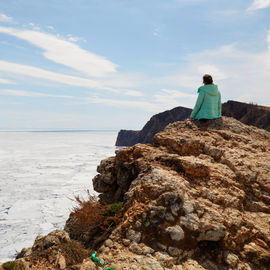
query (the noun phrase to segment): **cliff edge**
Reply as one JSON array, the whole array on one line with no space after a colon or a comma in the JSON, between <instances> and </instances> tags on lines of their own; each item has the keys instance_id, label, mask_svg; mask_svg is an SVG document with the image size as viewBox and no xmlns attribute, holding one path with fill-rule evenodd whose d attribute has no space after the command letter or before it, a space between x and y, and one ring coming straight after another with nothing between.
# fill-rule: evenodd
<instances>
[{"instance_id":1,"label":"cliff edge","mask_svg":"<svg viewBox=\"0 0 270 270\"><path fill-rule=\"evenodd\" d=\"M269 270L270 259L270 133L264 130L248 126L232 118L223 117L222 119L212 120L202 123L198 121L190 121L176 122L169 125L161 132L154 136L152 145L141 144L117 150L115 156L103 160L98 167L99 174L92 180L95 190L100 193L100 201L105 205L115 202L124 202L117 225L111 232L97 247L97 255L107 267L113 266L117 269L147 269L160 270L164 269L183 270L223 270L227 269L248 270ZM61 249L59 242L68 243L68 237L76 234L76 220L71 216L66 227L65 235L51 235L49 239L61 239L54 241L39 237L23 260L33 263L30 269L38 269L33 262L33 249L41 248L45 250L59 244L56 255L47 258L46 263L52 267L43 269L67 269L96 270L101 268L88 257L77 265L60 264L60 257L66 263L65 256Z\"/></svg>"},{"instance_id":2,"label":"cliff edge","mask_svg":"<svg viewBox=\"0 0 270 270\"><path fill-rule=\"evenodd\" d=\"M183 121L189 117L192 110L188 108L182 107L178 107L152 116L150 120L145 125L142 130L138 131L126 130L120 130L118 134L115 146L132 146L138 143L152 143L152 139L156 133L161 131L169 124L173 122L179 121ZM241 102L229 100L228 102L222 104L222 115L235 118L243 123L248 125L252 125L270 131L270 107L261 106L253 104L249 104Z\"/></svg>"}]
</instances>

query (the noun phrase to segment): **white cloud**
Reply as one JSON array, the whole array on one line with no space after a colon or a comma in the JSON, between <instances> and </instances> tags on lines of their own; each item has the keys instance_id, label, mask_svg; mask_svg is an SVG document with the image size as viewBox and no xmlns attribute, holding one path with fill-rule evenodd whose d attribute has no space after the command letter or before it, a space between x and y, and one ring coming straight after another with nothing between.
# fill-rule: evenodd
<instances>
[{"instance_id":1,"label":"white cloud","mask_svg":"<svg viewBox=\"0 0 270 270\"><path fill-rule=\"evenodd\" d=\"M114 81L114 83L111 87L111 81L107 81L103 80L102 81L89 79L73 76L63 74L54 72L31 66L18 64L0 60L0 70L10 76L12 74L18 75L21 77L25 77L23 76L41 79L58 83L71 86L75 86L94 89L107 91L115 93L120 93L124 95L140 97L138 96L144 96L140 91L118 87L116 87L117 81L121 86L125 86L125 81L121 82L121 80ZM12 82L4 79L0 79L0 83L12 83Z\"/></svg>"},{"instance_id":2,"label":"white cloud","mask_svg":"<svg viewBox=\"0 0 270 270\"><path fill-rule=\"evenodd\" d=\"M102 77L108 74L116 72L117 65L108 60L104 57L95 54L85 50L79 47L78 45L63 39L61 37L50 34L37 31L29 30L21 30L13 28L4 27L0 27L0 32L25 40L34 45L44 50L43 56L52 61L69 67L89 76L98 77Z\"/></svg>"},{"instance_id":3,"label":"white cloud","mask_svg":"<svg viewBox=\"0 0 270 270\"><path fill-rule=\"evenodd\" d=\"M2 13L0 13L0 22L12 22L13 21L12 17L10 17Z\"/></svg>"},{"instance_id":4,"label":"white cloud","mask_svg":"<svg viewBox=\"0 0 270 270\"><path fill-rule=\"evenodd\" d=\"M166 84L166 88L171 89L182 89L186 92L193 93L195 94L199 86L202 85L202 77L204 73L209 73L213 76L214 82L218 85L222 95L223 102L230 99L246 102L252 102L270 107L270 94L269 90L270 80L270 31L269 31L266 38L268 46L262 51L256 53L243 50L236 44L225 45L213 50L208 50L191 54L185 59L188 64L180 68L172 75L164 77L159 80L159 83Z\"/></svg>"},{"instance_id":5,"label":"white cloud","mask_svg":"<svg viewBox=\"0 0 270 270\"><path fill-rule=\"evenodd\" d=\"M167 104L169 109L170 108L180 106L189 107L193 107L197 97L197 96L198 95L185 93L181 91L172 89L161 89L161 92L155 95L154 96L155 103L156 102L160 104Z\"/></svg>"},{"instance_id":6,"label":"white cloud","mask_svg":"<svg viewBox=\"0 0 270 270\"><path fill-rule=\"evenodd\" d=\"M76 37L70 34L67 35L67 40L72 42L85 41L83 42L87 41L85 39L80 37Z\"/></svg>"},{"instance_id":7,"label":"white cloud","mask_svg":"<svg viewBox=\"0 0 270 270\"><path fill-rule=\"evenodd\" d=\"M248 7L247 11L252 11L260 9L266 8L270 6L270 0L254 0L250 7Z\"/></svg>"},{"instance_id":8,"label":"white cloud","mask_svg":"<svg viewBox=\"0 0 270 270\"><path fill-rule=\"evenodd\" d=\"M193 107L197 97L198 96L182 92L178 90L168 89L160 89L159 93L155 94L151 101L139 100L126 100L106 98L95 96L83 98L81 102L76 104L90 104L88 103L101 104L107 106L121 108L125 107L130 108L140 109L146 112L154 113L158 113L178 106Z\"/></svg>"},{"instance_id":9,"label":"white cloud","mask_svg":"<svg viewBox=\"0 0 270 270\"><path fill-rule=\"evenodd\" d=\"M5 79L0 78L0 84L15 84L15 82Z\"/></svg>"},{"instance_id":10,"label":"white cloud","mask_svg":"<svg viewBox=\"0 0 270 270\"><path fill-rule=\"evenodd\" d=\"M38 92L34 92L21 90L16 90L6 89L4 90L0 90L0 95L16 96L27 97L46 97L63 98L70 99L74 98L73 96L59 95L50 94L46 94Z\"/></svg>"},{"instance_id":11,"label":"white cloud","mask_svg":"<svg viewBox=\"0 0 270 270\"><path fill-rule=\"evenodd\" d=\"M118 91L109 87L104 86L103 84L95 80L92 80L79 77L71 76L53 72L35 67L31 66L18 64L5 61L0 61L0 70L5 71L3 72L13 73L26 76L43 79L60 83L68 85L84 87L98 89L106 90L115 92L119 92Z\"/></svg>"},{"instance_id":12,"label":"white cloud","mask_svg":"<svg viewBox=\"0 0 270 270\"><path fill-rule=\"evenodd\" d=\"M118 107L122 108L123 107L131 108L142 109L145 111L152 112L158 112L160 108L159 109L158 104L150 103L152 102L142 101L126 100L114 99L95 97L87 97L89 98L84 98L84 103L90 103L106 105L107 106Z\"/></svg>"},{"instance_id":13,"label":"white cloud","mask_svg":"<svg viewBox=\"0 0 270 270\"><path fill-rule=\"evenodd\" d=\"M29 23L28 25L32 28L32 30L36 31L40 31L41 28L37 25L33 23Z\"/></svg>"},{"instance_id":14,"label":"white cloud","mask_svg":"<svg viewBox=\"0 0 270 270\"><path fill-rule=\"evenodd\" d=\"M217 66L213 65L209 65L205 64L207 65L202 65L198 66L198 71L202 74L211 74L218 80L220 80L228 78L228 75L221 71Z\"/></svg>"},{"instance_id":15,"label":"white cloud","mask_svg":"<svg viewBox=\"0 0 270 270\"><path fill-rule=\"evenodd\" d=\"M141 91L131 90L125 90L124 93L125 95L137 97L143 96L143 93L139 92Z\"/></svg>"}]
</instances>

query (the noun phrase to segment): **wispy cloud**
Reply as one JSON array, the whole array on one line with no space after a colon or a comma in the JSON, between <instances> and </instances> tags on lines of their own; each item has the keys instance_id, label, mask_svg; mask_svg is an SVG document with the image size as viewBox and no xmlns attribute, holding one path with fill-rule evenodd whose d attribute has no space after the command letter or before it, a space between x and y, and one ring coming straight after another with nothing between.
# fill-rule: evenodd
<instances>
[{"instance_id":1,"label":"wispy cloud","mask_svg":"<svg viewBox=\"0 0 270 270\"><path fill-rule=\"evenodd\" d=\"M92 97L84 98L84 103L86 104L90 103L97 104L101 104L106 106L122 108L124 107L130 108L134 108L138 109L139 108L145 111L150 112L157 112L158 110L158 105L150 102L144 101L124 100L115 99L107 98L103 98L95 96L96 97Z\"/></svg>"},{"instance_id":2,"label":"wispy cloud","mask_svg":"<svg viewBox=\"0 0 270 270\"><path fill-rule=\"evenodd\" d=\"M198 66L198 71L202 74L213 74L217 80L222 80L228 78L228 75L223 71L222 71L216 66L212 64L205 64L207 65L202 65Z\"/></svg>"},{"instance_id":3,"label":"wispy cloud","mask_svg":"<svg viewBox=\"0 0 270 270\"><path fill-rule=\"evenodd\" d=\"M42 79L46 81L50 81L70 86L75 86L97 90L108 91L114 93L119 93L124 95L138 97L144 95L140 91L128 89L124 86L129 86L133 83L117 78L113 81L85 79L85 78L58 73L32 66L19 64L5 61L0 61L0 71L10 76L11 74L18 75L21 77L31 77L35 79ZM4 79L0 79L0 83L12 83L12 82ZM116 87L118 83L121 87ZM39 85L42 82L38 81Z\"/></svg>"},{"instance_id":4,"label":"wispy cloud","mask_svg":"<svg viewBox=\"0 0 270 270\"><path fill-rule=\"evenodd\" d=\"M247 11L252 11L260 9L266 8L270 6L270 0L254 0L252 4L247 9Z\"/></svg>"},{"instance_id":5,"label":"wispy cloud","mask_svg":"<svg viewBox=\"0 0 270 270\"><path fill-rule=\"evenodd\" d=\"M0 13L0 22L8 22L8 23L13 21L12 17L10 17L3 13Z\"/></svg>"},{"instance_id":6,"label":"wispy cloud","mask_svg":"<svg viewBox=\"0 0 270 270\"><path fill-rule=\"evenodd\" d=\"M67 85L77 86L104 90L114 92L118 92L118 90L110 87L107 87L99 81L82 78L81 77L71 76L54 72L31 66L18 64L5 61L0 61L0 69L4 72L17 74L31 77L36 78L52 81Z\"/></svg>"},{"instance_id":7,"label":"wispy cloud","mask_svg":"<svg viewBox=\"0 0 270 270\"><path fill-rule=\"evenodd\" d=\"M85 41L83 42L87 41L83 38L81 37L76 37L71 34L68 34L67 36L67 40L72 42Z\"/></svg>"},{"instance_id":8,"label":"wispy cloud","mask_svg":"<svg viewBox=\"0 0 270 270\"><path fill-rule=\"evenodd\" d=\"M131 108L140 109L146 112L155 113L174 108L174 107L179 106L192 107L196 99L197 95L190 94L182 92L178 90L170 89L162 89L150 99L146 101L145 99L137 100L121 99L105 98L97 96L86 97L77 102L80 104L90 104L88 103L96 104L101 104L104 106L122 108Z\"/></svg>"},{"instance_id":9,"label":"wispy cloud","mask_svg":"<svg viewBox=\"0 0 270 270\"><path fill-rule=\"evenodd\" d=\"M140 91L132 90L126 90L125 89L124 94L130 96L139 97L143 96L143 92L142 94Z\"/></svg>"},{"instance_id":10,"label":"wispy cloud","mask_svg":"<svg viewBox=\"0 0 270 270\"><path fill-rule=\"evenodd\" d=\"M27 97L49 97L60 98L71 99L75 97L71 96L61 95L48 94L37 92L28 91L20 90L16 90L6 89L4 90L0 90L0 95L14 96Z\"/></svg>"},{"instance_id":11,"label":"wispy cloud","mask_svg":"<svg viewBox=\"0 0 270 270\"><path fill-rule=\"evenodd\" d=\"M270 83L270 31L269 31L266 38L268 46L265 50L256 53L243 50L234 44L223 46L213 50L208 50L191 54L186 58L188 65L183 68L178 70L175 74L162 78L162 80L172 87L182 87L185 89L191 89L195 92L198 86L202 84L202 76L206 73L213 74L214 82L218 84L222 94L223 100L232 99L247 102L254 102L261 104L270 105L269 87Z\"/></svg>"},{"instance_id":12,"label":"wispy cloud","mask_svg":"<svg viewBox=\"0 0 270 270\"><path fill-rule=\"evenodd\" d=\"M185 93L181 91L172 89L161 89L160 93L154 95L154 99L156 103L161 104L163 104L163 108L166 103L168 106L168 108L170 108L178 106L192 107L193 106L195 101L196 101L197 96L198 95Z\"/></svg>"},{"instance_id":13,"label":"wispy cloud","mask_svg":"<svg viewBox=\"0 0 270 270\"><path fill-rule=\"evenodd\" d=\"M15 84L15 82L11 81L6 79L0 78L0 84Z\"/></svg>"},{"instance_id":14,"label":"wispy cloud","mask_svg":"<svg viewBox=\"0 0 270 270\"><path fill-rule=\"evenodd\" d=\"M108 74L116 72L117 65L113 63L104 57L93 53L88 51L81 48L76 44L72 42L65 40L61 37L50 34L37 31L29 30L23 30L12 28L4 27L0 27L0 32L17 37L18 38L26 41L44 50L43 56L56 63L64 65L69 67L89 76L98 77L102 77Z\"/></svg>"}]
</instances>

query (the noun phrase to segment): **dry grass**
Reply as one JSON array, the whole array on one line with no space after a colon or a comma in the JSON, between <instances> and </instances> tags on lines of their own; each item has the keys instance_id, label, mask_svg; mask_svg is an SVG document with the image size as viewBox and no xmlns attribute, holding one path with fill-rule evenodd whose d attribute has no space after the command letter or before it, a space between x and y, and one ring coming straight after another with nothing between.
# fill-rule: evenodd
<instances>
[{"instance_id":1,"label":"dry grass","mask_svg":"<svg viewBox=\"0 0 270 270\"><path fill-rule=\"evenodd\" d=\"M92 249L97 248L108 236L111 232L122 220L122 202L111 204L103 204L99 201L97 197L92 195L87 190L87 199L83 199L77 196L73 199L77 204L73 209L70 217L70 221L67 229L69 233L72 238L78 240L83 243L85 247Z\"/></svg>"},{"instance_id":2,"label":"dry grass","mask_svg":"<svg viewBox=\"0 0 270 270\"><path fill-rule=\"evenodd\" d=\"M4 263L2 266L3 269L6 270L26 270L26 268L24 264L20 261L11 261Z\"/></svg>"},{"instance_id":3,"label":"dry grass","mask_svg":"<svg viewBox=\"0 0 270 270\"><path fill-rule=\"evenodd\" d=\"M74 240L69 241L69 242L61 244L60 248L61 252L61 253L65 258L68 266L80 263L86 258L90 257L90 256L93 251L84 249L84 247L78 242Z\"/></svg>"},{"instance_id":4,"label":"dry grass","mask_svg":"<svg viewBox=\"0 0 270 270\"><path fill-rule=\"evenodd\" d=\"M104 221L104 219L110 208L106 205L101 204L97 197L91 195L88 190L87 192L88 196L87 200L83 199L76 195L74 200L77 204L78 205L73 208L72 212L77 221L78 228L82 233L85 232L89 231L90 228L94 226L101 226Z\"/></svg>"}]
</instances>

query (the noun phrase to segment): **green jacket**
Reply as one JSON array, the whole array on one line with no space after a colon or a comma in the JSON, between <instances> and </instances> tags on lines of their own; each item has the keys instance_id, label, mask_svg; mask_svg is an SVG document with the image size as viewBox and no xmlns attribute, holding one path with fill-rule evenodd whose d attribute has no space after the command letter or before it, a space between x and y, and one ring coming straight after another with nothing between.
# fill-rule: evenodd
<instances>
[{"instance_id":1,"label":"green jacket","mask_svg":"<svg viewBox=\"0 0 270 270\"><path fill-rule=\"evenodd\" d=\"M196 102L195 106L190 116L191 118L200 119L213 119L221 117L221 95L218 89L217 85L212 84L208 84L208 85L201 86L198 90L199 95Z\"/></svg>"}]
</instances>

